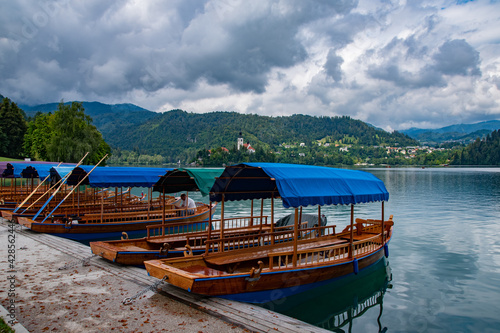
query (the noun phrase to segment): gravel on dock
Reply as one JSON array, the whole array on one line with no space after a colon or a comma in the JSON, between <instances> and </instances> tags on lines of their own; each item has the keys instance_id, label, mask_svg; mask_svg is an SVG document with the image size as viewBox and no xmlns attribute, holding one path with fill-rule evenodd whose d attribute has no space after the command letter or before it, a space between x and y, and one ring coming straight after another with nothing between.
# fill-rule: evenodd
<instances>
[{"instance_id":1,"label":"gravel on dock","mask_svg":"<svg viewBox=\"0 0 500 333\"><path fill-rule=\"evenodd\" d=\"M15 276L15 310L16 318L29 332L206 332L245 332L246 330L160 294L150 291L137 298L131 305L125 305L121 302L127 297L132 297L145 289L143 285L137 284L93 265L85 266L80 265L64 270L58 269L66 264L74 262L75 258L18 233L15 233L15 252L14 271L9 266L8 229L4 220L0 229L0 268L3 273L0 285L1 302L4 308L8 308L11 297L7 297L10 286L9 277Z\"/></svg>"}]
</instances>

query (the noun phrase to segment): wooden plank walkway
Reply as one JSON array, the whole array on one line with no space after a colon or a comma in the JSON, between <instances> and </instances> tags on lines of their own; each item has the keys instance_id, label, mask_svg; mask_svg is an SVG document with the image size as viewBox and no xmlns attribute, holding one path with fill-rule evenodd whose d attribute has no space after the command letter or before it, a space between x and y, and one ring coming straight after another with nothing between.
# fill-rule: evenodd
<instances>
[{"instance_id":1,"label":"wooden plank walkway","mask_svg":"<svg viewBox=\"0 0 500 333\"><path fill-rule=\"evenodd\" d=\"M212 297L206 297L190 293L164 282L160 287L159 294L171 298L214 316L232 324L239 326L253 332L295 332L299 333L308 332L331 332L290 317L250 304ZM70 240L46 234L35 233L19 225L17 232L23 235L71 256L78 260L88 259L92 254L89 246ZM158 279L148 276L146 271L142 268L114 264L99 257L91 257L90 264L142 286L147 287L158 281ZM7 221L0 217L0 225L7 228ZM132 298L135 295L127 295Z\"/></svg>"}]
</instances>

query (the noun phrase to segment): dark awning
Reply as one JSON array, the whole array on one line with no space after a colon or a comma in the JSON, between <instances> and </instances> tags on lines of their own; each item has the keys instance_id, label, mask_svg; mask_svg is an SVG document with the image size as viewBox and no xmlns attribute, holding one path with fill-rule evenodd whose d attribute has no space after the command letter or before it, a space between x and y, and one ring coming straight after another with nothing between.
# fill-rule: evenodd
<instances>
[{"instance_id":1,"label":"dark awning","mask_svg":"<svg viewBox=\"0 0 500 333\"><path fill-rule=\"evenodd\" d=\"M221 175L225 168L179 168L168 172L154 185L153 190L156 191L168 193L173 193L183 191L195 191L199 190L202 194L204 196L208 195L217 177Z\"/></svg>"}]
</instances>

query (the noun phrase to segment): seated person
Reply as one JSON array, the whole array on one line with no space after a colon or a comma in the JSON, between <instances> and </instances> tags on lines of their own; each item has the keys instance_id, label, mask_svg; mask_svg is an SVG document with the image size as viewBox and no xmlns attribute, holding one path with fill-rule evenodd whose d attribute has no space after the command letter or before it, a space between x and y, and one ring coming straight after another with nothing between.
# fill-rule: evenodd
<instances>
[{"instance_id":1,"label":"seated person","mask_svg":"<svg viewBox=\"0 0 500 333\"><path fill-rule=\"evenodd\" d=\"M181 209L188 208L187 212L189 216L195 213L196 204L194 200L186 196L187 195L183 193L182 195L181 193ZM184 214L184 212L181 212L181 214ZM192 208L194 209L189 209Z\"/></svg>"}]
</instances>

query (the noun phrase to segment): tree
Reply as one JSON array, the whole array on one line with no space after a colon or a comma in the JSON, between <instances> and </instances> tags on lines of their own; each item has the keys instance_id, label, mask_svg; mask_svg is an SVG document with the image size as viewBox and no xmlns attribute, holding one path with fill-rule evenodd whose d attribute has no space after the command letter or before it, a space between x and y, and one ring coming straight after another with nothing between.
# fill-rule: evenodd
<instances>
[{"instance_id":1,"label":"tree","mask_svg":"<svg viewBox=\"0 0 500 333\"><path fill-rule=\"evenodd\" d=\"M12 102L7 98L3 98L0 108L0 156L18 158L23 156L23 144L24 138L27 128L24 111L18 108L16 104Z\"/></svg>"},{"instance_id":2,"label":"tree","mask_svg":"<svg viewBox=\"0 0 500 333\"><path fill-rule=\"evenodd\" d=\"M38 112L35 116L34 120L29 122L27 131L24 137L24 141L23 148L26 155L37 160L48 160L47 147L49 146L51 138L51 129L49 124L49 120L52 114L50 113L46 114Z\"/></svg>"},{"instance_id":3,"label":"tree","mask_svg":"<svg viewBox=\"0 0 500 333\"><path fill-rule=\"evenodd\" d=\"M110 154L111 150L109 146L103 139L101 134L92 123L92 118L84 113L84 109L81 102L72 102L71 105L65 105L62 101L58 106L58 110L49 118L49 126L51 130L51 137L50 142L47 147L47 155L49 160L67 162L77 162L88 152L86 163L95 164L106 154Z\"/></svg>"}]
</instances>

